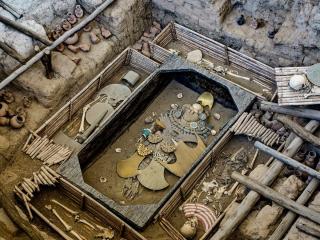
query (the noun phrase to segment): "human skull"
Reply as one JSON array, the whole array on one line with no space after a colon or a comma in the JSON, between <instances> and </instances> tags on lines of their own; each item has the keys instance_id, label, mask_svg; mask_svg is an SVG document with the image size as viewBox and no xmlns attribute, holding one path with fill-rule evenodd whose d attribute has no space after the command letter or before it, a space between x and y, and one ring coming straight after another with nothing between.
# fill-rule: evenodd
<instances>
[{"instance_id":1,"label":"human skull","mask_svg":"<svg viewBox=\"0 0 320 240\"><path fill-rule=\"evenodd\" d=\"M303 74L299 75L294 75L290 78L289 85L291 89L292 87L292 89L297 91L301 90L305 88L309 85L308 82L308 81L307 77Z\"/></svg>"}]
</instances>

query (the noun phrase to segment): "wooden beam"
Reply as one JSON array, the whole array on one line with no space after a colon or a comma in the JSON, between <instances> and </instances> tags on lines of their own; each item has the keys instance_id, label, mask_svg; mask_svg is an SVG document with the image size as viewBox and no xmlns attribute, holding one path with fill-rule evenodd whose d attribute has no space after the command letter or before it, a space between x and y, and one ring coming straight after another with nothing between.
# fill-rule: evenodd
<instances>
[{"instance_id":1,"label":"wooden beam","mask_svg":"<svg viewBox=\"0 0 320 240\"><path fill-rule=\"evenodd\" d=\"M55 49L58 45L62 43L68 38L80 30L84 27L90 22L94 20L102 11L112 3L116 0L106 0L91 14L86 18L74 27L66 32L49 46L44 49L31 58L27 63L16 70L12 73L0 83L0 90L20 75L27 70L36 62L42 58L46 50L50 52Z\"/></svg>"},{"instance_id":2,"label":"wooden beam","mask_svg":"<svg viewBox=\"0 0 320 240\"><path fill-rule=\"evenodd\" d=\"M48 46L49 45L52 43L51 41L45 38L36 32L20 23L12 20L2 15L0 15L0 21L9 26L37 40Z\"/></svg>"},{"instance_id":3,"label":"wooden beam","mask_svg":"<svg viewBox=\"0 0 320 240\"><path fill-rule=\"evenodd\" d=\"M306 141L312 144L317 147L320 147L320 138L319 138L315 136L311 133L307 131L301 126L289 118L283 115L280 115L276 116L276 119L283 123L285 126L291 130L297 135L302 138Z\"/></svg>"},{"instance_id":4,"label":"wooden beam","mask_svg":"<svg viewBox=\"0 0 320 240\"><path fill-rule=\"evenodd\" d=\"M277 192L271 188L262 184L257 181L252 179L237 172L233 172L231 175L232 178L244 185L252 190L273 201L279 205L287 209L296 213L297 214L317 223L320 224L320 213L317 212L307 207L302 205L287 197Z\"/></svg>"},{"instance_id":5,"label":"wooden beam","mask_svg":"<svg viewBox=\"0 0 320 240\"><path fill-rule=\"evenodd\" d=\"M317 178L319 181L320 179L320 173L317 171L293 159L271 148L260 142L256 141L254 144L255 147L264 152L272 156L278 160L286 164L287 165L294 167L294 168L306 173L312 177Z\"/></svg>"},{"instance_id":6,"label":"wooden beam","mask_svg":"<svg viewBox=\"0 0 320 240\"><path fill-rule=\"evenodd\" d=\"M260 102L260 109L264 111L269 111L271 112L284 114L293 116L298 117L306 118L320 121L320 111L311 109L304 108L290 107L282 107L275 103L265 101L261 101L263 102Z\"/></svg>"},{"instance_id":7,"label":"wooden beam","mask_svg":"<svg viewBox=\"0 0 320 240\"><path fill-rule=\"evenodd\" d=\"M246 217L250 212L251 210L256 204L260 198L259 194L253 191L250 191L240 204L239 206L233 215L229 217L213 236L210 240L224 240L228 238L231 234ZM265 185L271 185L283 169L284 165L282 162L274 161L270 166L268 170L261 179L261 183ZM285 149L283 153L286 155L291 157L295 155L300 148L304 141L299 137L295 137ZM317 128L319 126L319 122L312 120L305 127L306 131L314 132Z\"/></svg>"},{"instance_id":8,"label":"wooden beam","mask_svg":"<svg viewBox=\"0 0 320 240\"><path fill-rule=\"evenodd\" d=\"M320 238L320 227L318 226L314 223L313 222L311 223L303 219L300 219L296 224L296 228L303 232L318 238Z\"/></svg>"}]
</instances>

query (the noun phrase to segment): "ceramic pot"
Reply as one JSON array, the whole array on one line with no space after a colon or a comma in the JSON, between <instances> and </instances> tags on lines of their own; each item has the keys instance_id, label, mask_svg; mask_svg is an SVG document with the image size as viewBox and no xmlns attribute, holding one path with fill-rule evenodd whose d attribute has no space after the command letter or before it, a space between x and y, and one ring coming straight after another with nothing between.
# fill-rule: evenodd
<instances>
[{"instance_id":1,"label":"ceramic pot","mask_svg":"<svg viewBox=\"0 0 320 240\"><path fill-rule=\"evenodd\" d=\"M6 116L8 108L8 105L6 103L2 102L0 102L0 117Z\"/></svg>"},{"instance_id":2,"label":"ceramic pot","mask_svg":"<svg viewBox=\"0 0 320 240\"><path fill-rule=\"evenodd\" d=\"M0 126L5 126L9 125L10 119L9 119L5 117L0 117Z\"/></svg>"},{"instance_id":3,"label":"ceramic pot","mask_svg":"<svg viewBox=\"0 0 320 240\"><path fill-rule=\"evenodd\" d=\"M25 122L25 117L23 116L17 115L13 117L10 120L10 126L15 129L18 129L23 127Z\"/></svg>"}]
</instances>

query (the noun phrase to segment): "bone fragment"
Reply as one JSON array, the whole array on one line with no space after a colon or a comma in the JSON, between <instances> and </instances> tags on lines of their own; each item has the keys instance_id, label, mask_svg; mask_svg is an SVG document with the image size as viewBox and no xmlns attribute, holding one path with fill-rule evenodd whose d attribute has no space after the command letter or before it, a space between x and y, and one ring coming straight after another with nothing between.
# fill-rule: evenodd
<instances>
[{"instance_id":1,"label":"bone fragment","mask_svg":"<svg viewBox=\"0 0 320 240\"><path fill-rule=\"evenodd\" d=\"M61 207L72 215L75 216L79 215L79 212L73 210L69 208L61 203L54 199L51 199L51 203L52 202Z\"/></svg>"}]
</instances>

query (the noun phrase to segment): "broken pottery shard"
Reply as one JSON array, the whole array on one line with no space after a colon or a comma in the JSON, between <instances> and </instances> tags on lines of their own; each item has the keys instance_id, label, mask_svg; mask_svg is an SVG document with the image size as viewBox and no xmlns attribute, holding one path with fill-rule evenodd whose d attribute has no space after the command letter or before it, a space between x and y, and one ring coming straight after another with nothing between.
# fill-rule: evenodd
<instances>
[{"instance_id":1,"label":"broken pottery shard","mask_svg":"<svg viewBox=\"0 0 320 240\"><path fill-rule=\"evenodd\" d=\"M124 160L120 160L117 164L117 172L120 177L125 178L133 177L137 175L138 173L138 168L140 164L145 157L146 156L141 156L136 152L129 158Z\"/></svg>"},{"instance_id":2,"label":"broken pottery shard","mask_svg":"<svg viewBox=\"0 0 320 240\"><path fill-rule=\"evenodd\" d=\"M109 30L103 27L101 27L100 31L101 29L101 35L106 39L108 39L112 34Z\"/></svg>"},{"instance_id":3,"label":"broken pottery shard","mask_svg":"<svg viewBox=\"0 0 320 240\"><path fill-rule=\"evenodd\" d=\"M139 171L139 175L137 177L140 183L145 187L151 190L158 191L156 190L161 190L169 186L168 182L165 180L164 176L164 172L165 168L159 163L156 161L151 161L149 165L144 169Z\"/></svg>"},{"instance_id":4,"label":"broken pottery shard","mask_svg":"<svg viewBox=\"0 0 320 240\"><path fill-rule=\"evenodd\" d=\"M187 60L193 63L200 63L202 59L202 52L199 50L195 50L190 52L187 54Z\"/></svg>"}]
</instances>

